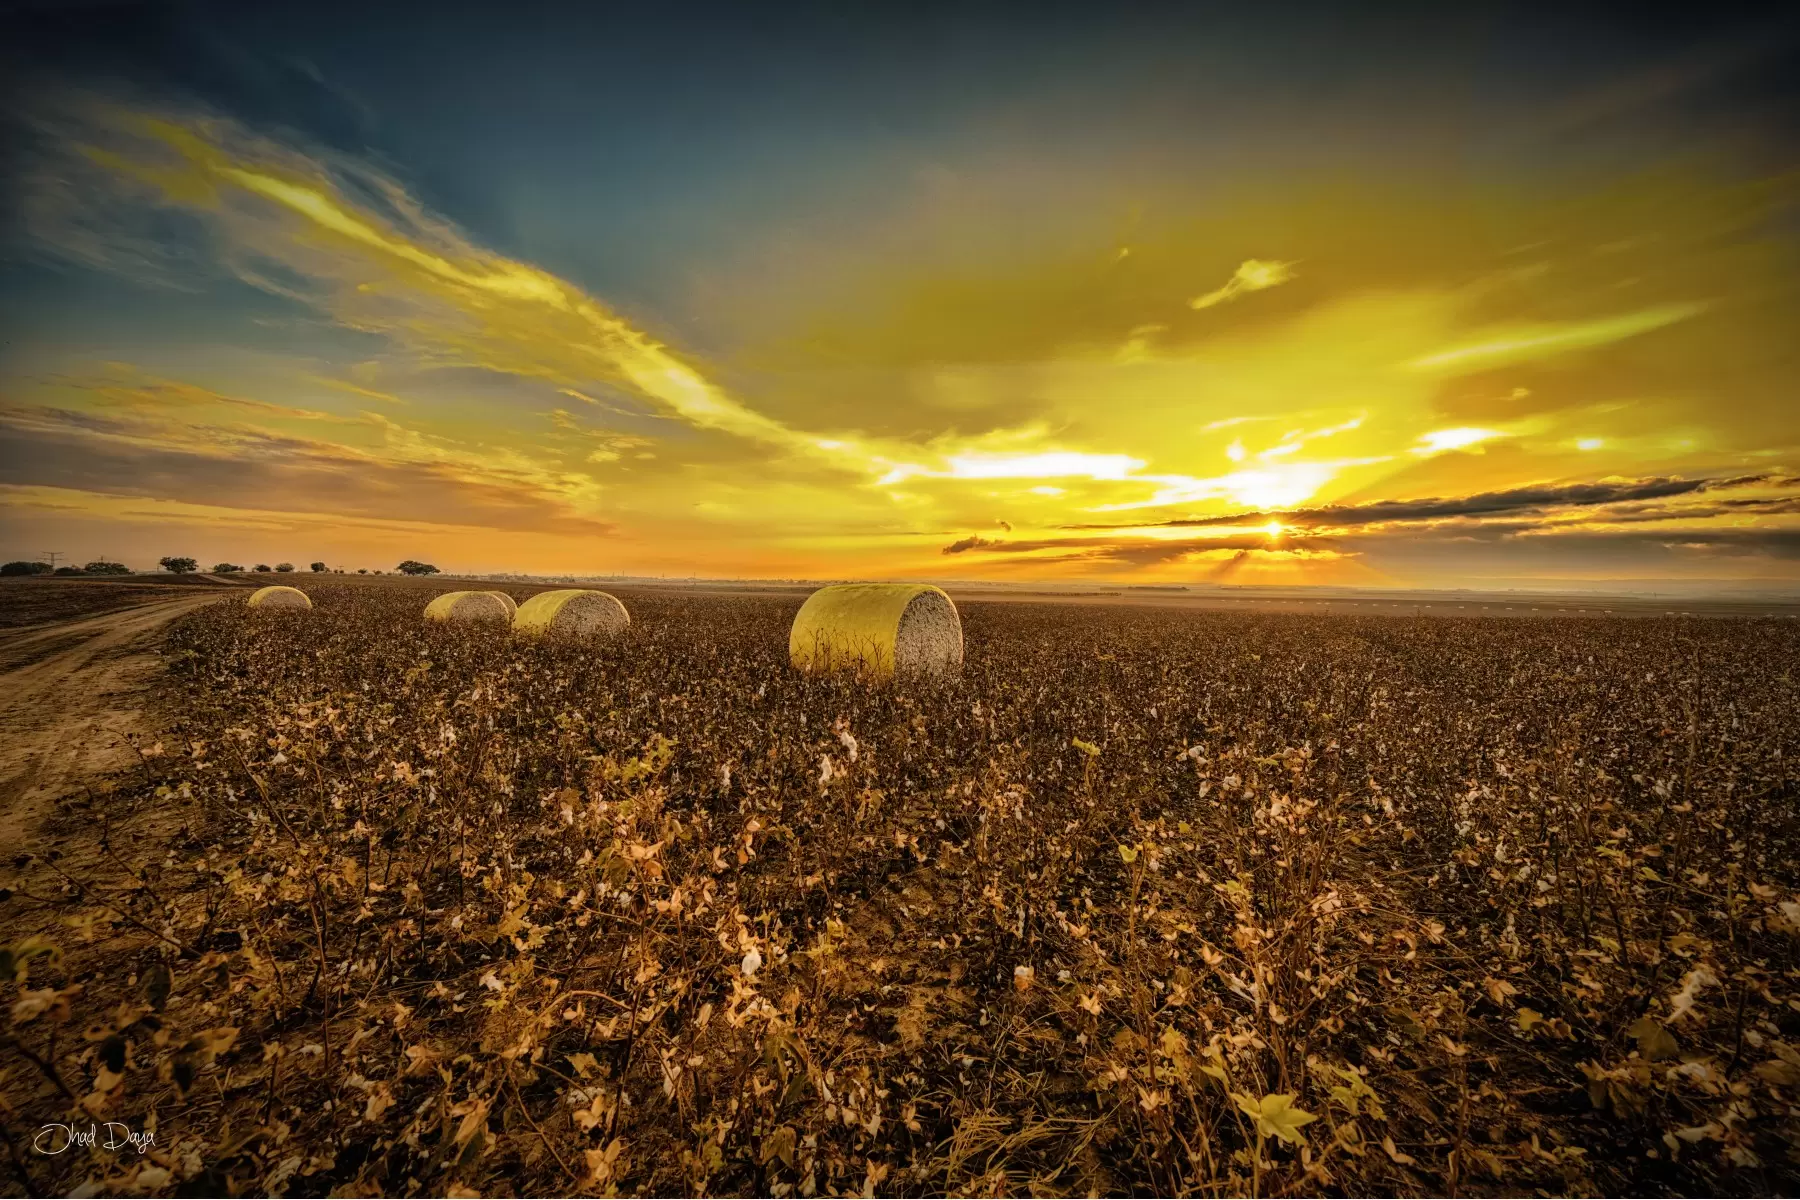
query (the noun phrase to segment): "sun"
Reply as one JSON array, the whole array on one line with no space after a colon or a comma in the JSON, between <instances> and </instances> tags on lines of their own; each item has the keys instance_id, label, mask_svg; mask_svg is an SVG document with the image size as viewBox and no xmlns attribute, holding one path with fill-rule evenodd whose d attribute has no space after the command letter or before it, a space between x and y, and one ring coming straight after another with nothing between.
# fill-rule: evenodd
<instances>
[{"instance_id":1,"label":"sun","mask_svg":"<svg viewBox=\"0 0 1800 1200\"><path fill-rule=\"evenodd\" d=\"M1284 531L1284 527L1280 521L1276 520L1272 520L1263 528L1268 537L1272 539L1280 537Z\"/></svg>"}]
</instances>

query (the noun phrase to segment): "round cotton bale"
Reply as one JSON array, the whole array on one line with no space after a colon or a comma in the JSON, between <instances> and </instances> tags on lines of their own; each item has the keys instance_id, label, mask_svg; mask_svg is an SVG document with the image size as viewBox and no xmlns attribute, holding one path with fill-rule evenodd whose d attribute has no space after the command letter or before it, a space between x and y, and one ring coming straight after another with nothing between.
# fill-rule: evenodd
<instances>
[{"instance_id":1,"label":"round cotton bale","mask_svg":"<svg viewBox=\"0 0 1800 1200\"><path fill-rule=\"evenodd\" d=\"M895 676L939 676L954 673L963 661L963 641L959 615L948 594L930 585L864 583L827 586L810 595L796 616L790 634L790 656L794 666L807 671L846 669L860 671L879 679Z\"/></svg>"},{"instance_id":2,"label":"round cotton bale","mask_svg":"<svg viewBox=\"0 0 1800 1200\"><path fill-rule=\"evenodd\" d=\"M623 632L630 624L629 613L617 598L603 591L584 589L560 589L540 593L529 598L517 608L512 620L515 631L536 636L548 635L586 639L609 637Z\"/></svg>"},{"instance_id":3,"label":"round cotton bale","mask_svg":"<svg viewBox=\"0 0 1800 1200\"><path fill-rule=\"evenodd\" d=\"M507 608L509 618L517 612L518 607L517 603L511 595L502 591L494 590L485 593L499 598Z\"/></svg>"},{"instance_id":4,"label":"round cotton bale","mask_svg":"<svg viewBox=\"0 0 1800 1200\"><path fill-rule=\"evenodd\" d=\"M488 621L505 622L510 616L505 605L493 592L457 591L440 595L430 602L424 613L425 619L432 622L453 623Z\"/></svg>"},{"instance_id":5,"label":"round cotton bale","mask_svg":"<svg viewBox=\"0 0 1800 1200\"><path fill-rule=\"evenodd\" d=\"M266 610L310 610L313 606L311 600L305 593L294 587L277 585L259 588L248 597L247 604L251 609Z\"/></svg>"}]
</instances>

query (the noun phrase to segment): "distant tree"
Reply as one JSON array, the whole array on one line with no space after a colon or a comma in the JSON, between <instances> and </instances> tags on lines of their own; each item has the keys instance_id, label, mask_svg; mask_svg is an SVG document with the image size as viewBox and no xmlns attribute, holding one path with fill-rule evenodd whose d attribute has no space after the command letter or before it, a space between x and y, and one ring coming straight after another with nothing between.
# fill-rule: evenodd
<instances>
[{"instance_id":1,"label":"distant tree","mask_svg":"<svg viewBox=\"0 0 1800 1200\"><path fill-rule=\"evenodd\" d=\"M292 573L295 569L294 564L285 562L275 565L275 571L281 573Z\"/></svg>"},{"instance_id":2,"label":"distant tree","mask_svg":"<svg viewBox=\"0 0 1800 1200\"><path fill-rule=\"evenodd\" d=\"M314 562L308 565L311 572L318 573L322 573L328 570L327 565L323 562Z\"/></svg>"},{"instance_id":3,"label":"distant tree","mask_svg":"<svg viewBox=\"0 0 1800 1200\"><path fill-rule=\"evenodd\" d=\"M406 560L398 565L397 570L404 574L421 576L439 573L439 569L433 565L415 560Z\"/></svg>"},{"instance_id":4,"label":"distant tree","mask_svg":"<svg viewBox=\"0 0 1800 1200\"><path fill-rule=\"evenodd\" d=\"M120 563L98 560L87 563L83 568L84 573L92 575L127 575L132 573L130 568Z\"/></svg>"},{"instance_id":5,"label":"distant tree","mask_svg":"<svg viewBox=\"0 0 1800 1200\"><path fill-rule=\"evenodd\" d=\"M50 574L53 569L51 565L46 563L25 561L12 561L0 566L0 576L26 576Z\"/></svg>"},{"instance_id":6,"label":"distant tree","mask_svg":"<svg viewBox=\"0 0 1800 1200\"><path fill-rule=\"evenodd\" d=\"M368 574L368 569L364 568L360 568L357 573L365 575Z\"/></svg>"},{"instance_id":7,"label":"distant tree","mask_svg":"<svg viewBox=\"0 0 1800 1200\"><path fill-rule=\"evenodd\" d=\"M159 564L165 571L176 574L192 573L198 571L198 564L196 560L190 557L182 557L168 556L159 560Z\"/></svg>"},{"instance_id":8,"label":"distant tree","mask_svg":"<svg viewBox=\"0 0 1800 1200\"><path fill-rule=\"evenodd\" d=\"M227 562L222 562L214 565L211 569L211 573L220 574L240 573L245 569L240 565L234 564Z\"/></svg>"},{"instance_id":9,"label":"distant tree","mask_svg":"<svg viewBox=\"0 0 1800 1200\"><path fill-rule=\"evenodd\" d=\"M66 566L57 568L52 572L56 576L81 576L86 573L80 568L72 566Z\"/></svg>"},{"instance_id":10,"label":"distant tree","mask_svg":"<svg viewBox=\"0 0 1800 1200\"><path fill-rule=\"evenodd\" d=\"M258 564L254 567L254 571L260 573L268 573L273 569L268 564Z\"/></svg>"}]
</instances>

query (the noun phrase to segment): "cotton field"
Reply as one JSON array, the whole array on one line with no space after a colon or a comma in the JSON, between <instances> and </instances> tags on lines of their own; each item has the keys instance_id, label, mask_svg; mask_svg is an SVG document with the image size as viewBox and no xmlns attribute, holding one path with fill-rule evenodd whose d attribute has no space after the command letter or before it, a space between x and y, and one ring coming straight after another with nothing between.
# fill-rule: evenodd
<instances>
[{"instance_id":1,"label":"cotton field","mask_svg":"<svg viewBox=\"0 0 1800 1200\"><path fill-rule=\"evenodd\" d=\"M60 1087L94 1120L156 1125L149 1154L33 1163L60 1187L288 1194L1521 1194L1791 1193L1800 1183L1800 816L1799 630L1779 620L1539 620L1265 615L1085 605L961 603L961 672L888 682L795 668L789 636L802 596L623 594L631 621L602 641L487 636L478 622L421 622L419 593L319 583L303 620L218 604L175 625L169 660L182 721L127 788L133 805L188 805L187 837L125 889L18 896L97 938L136 937L128 963L76 981L59 955L15 951L10 1104Z\"/></svg>"}]
</instances>

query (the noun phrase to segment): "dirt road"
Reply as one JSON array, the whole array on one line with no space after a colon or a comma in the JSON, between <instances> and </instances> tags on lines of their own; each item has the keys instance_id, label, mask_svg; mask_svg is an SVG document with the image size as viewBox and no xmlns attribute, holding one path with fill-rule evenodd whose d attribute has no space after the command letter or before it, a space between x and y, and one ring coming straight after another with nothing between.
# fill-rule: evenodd
<instances>
[{"instance_id":1,"label":"dirt road","mask_svg":"<svg viewBox=\"0 0 1800 1200\"><path fill-rule=\"evenodd\" d=\"M157 602L67 623L0 634L0 847L27 849L50 802L93 775L127 765L134 757L127 735L148 733L144 704L158 672L157 634L173 618L220 599L220 593L208 590L205 594Z\"/></svg>"}]
</instances>

